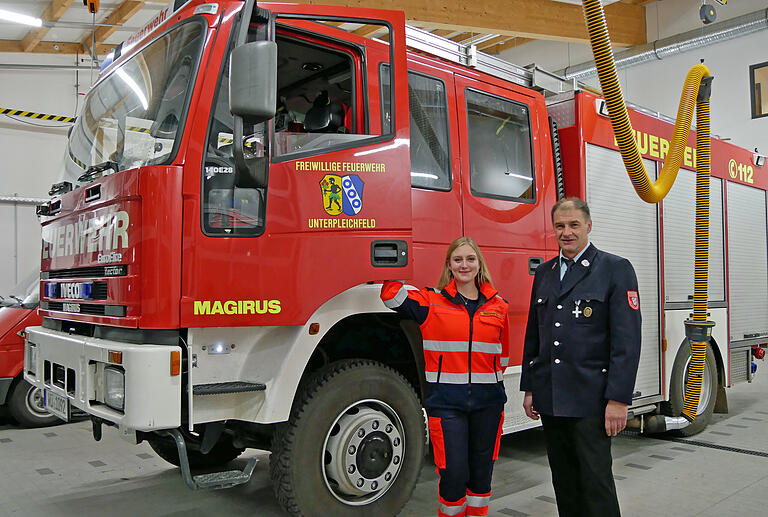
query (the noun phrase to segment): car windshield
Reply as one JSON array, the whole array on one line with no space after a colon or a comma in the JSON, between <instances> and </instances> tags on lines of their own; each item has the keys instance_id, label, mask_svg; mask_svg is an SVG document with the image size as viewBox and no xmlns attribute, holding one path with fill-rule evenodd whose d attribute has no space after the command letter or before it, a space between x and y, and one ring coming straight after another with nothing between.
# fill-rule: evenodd
<instances>
[{"instance_id":1,"label":"car windshield","mask_svg":"<svg viewBox=\"0 0 768 517\"><path fill-rule=\"evenodd\" d=\"M39 300L39 281L40 273L37 268L28 274L19 281L16 286L7 293L0 294L0 306L32 309L38 306Z\"/></svg>"},{"instance_id":2,"label":"car windshield","mask_svg":"<svg viewBox=\"0 0 768 517\"><path fill-rule=\"evenodd\" d=\"M203 40L204 27L202 23L191 22L182 24L154 41L113 71L90 91L76 123L72 128L64 158L64 180L76 184L89 167L107 162L114 162L117 171L147 165L166 163L172 156L176 144L180 137L185 114L189 103L190 91L200 57ZM83 184L94 178L80 180Z\"/></svg>"}]
</instances>

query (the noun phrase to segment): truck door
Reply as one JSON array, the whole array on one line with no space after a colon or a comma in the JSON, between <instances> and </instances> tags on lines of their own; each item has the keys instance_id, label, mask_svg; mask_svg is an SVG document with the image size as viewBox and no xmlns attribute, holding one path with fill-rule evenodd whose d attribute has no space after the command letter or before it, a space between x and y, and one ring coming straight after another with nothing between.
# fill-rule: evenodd
<instances>
[{"instance_id":1,"label":"truck door","mask_svg":"<svg viewBox=\"0 0 768 517\"><path fill-rule=\"evenodd\" d=\"M200 169L186 183L182 318L184 326L301 325L318 306L344 290L372 280L411 277L411 217L404 21L403 13L364 9L355 10L355 18L345 15L348 9L259 3L260 8L249 21L249 39L270 38L277 43L277 114L273 121L244 129L244 145L252 173L240 174L232 157L233 121L228 104L230 42L218 70L208 72L218 76ZM379 70L382 62L390 67L391 125L381 129Z\"/></svg>"},{"instance_id":2,"label":"truck door","mask_svg":"<svg viewBox=\"0 0 768 517\"><path fill-rule=\"evenodd\" d=\"M452 72L421 61L417 56L410 56L408 66L408 82L410 137L410 168L413 227L414 286L434 285L436 281L436 267L443 263L447 246L462 234L460 165L458 159L458 136L456 106ZM385 92L382 97L384 125L388 123L389 115L388 70L385 66L380 69Z\"/></svg>"},{"instance_id":3,"label":"truck door","mask_svg":"<svg viewBox=\"0 0 768 517\"><path fill-rule=\"evenodd\" d=\"M457 75L456 86L461 146L462 190L464 234L473 238L482 249L496 287L510 305L511 347L510 367L520 364L532 282L532 257L545 258L547 209L554 201L551 160L543 160L540 142L545 138L538 138L547 127L540 124L538 110L543 109L543 98L539 107L535 98Z\"/></svg>"}]
</instances>

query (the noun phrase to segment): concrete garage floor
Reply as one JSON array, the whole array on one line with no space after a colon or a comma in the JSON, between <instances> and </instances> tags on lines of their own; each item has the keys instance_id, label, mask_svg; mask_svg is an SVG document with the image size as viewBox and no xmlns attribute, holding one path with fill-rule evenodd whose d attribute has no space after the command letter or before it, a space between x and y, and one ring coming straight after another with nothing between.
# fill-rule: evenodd
<instances>
[{"instance_id":1,"label":"concrete garage floor","mask_svg":"<svg viewBox=\"0 0 768 517\"><path fill-rule=\"evenodd\" d=\"M178 470L157 457L145 443L134 447L106 428L102 442L93 442L88 420L50 428L26 431L0 419L0 516L47 517L133 516L196 517L221 515L271 517L284 516L271 491L268 476L268 455L253 451L242 458L258 455L262 458L249 485L221 491L192 492L185 487ZM753 384L742 384L728 390L730 415L715 415L713 422L704 432L692 438L675 441L623 435L614 440L614 472L624 517L652 515L727 516L766 515L768 506L768 364L759 361L761 370ZM504 437L494 476L494 493L489 516L544 517L557 515L540 429ZM436 515L436 475L433 467L425 465L413 496L400 516L417 517Z\"/></svg>"}]
</instances>

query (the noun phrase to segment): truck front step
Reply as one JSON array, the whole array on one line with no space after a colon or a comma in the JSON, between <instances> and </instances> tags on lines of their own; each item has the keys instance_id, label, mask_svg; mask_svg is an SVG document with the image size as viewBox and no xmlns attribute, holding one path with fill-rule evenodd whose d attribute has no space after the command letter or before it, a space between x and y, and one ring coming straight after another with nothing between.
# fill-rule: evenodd
<instances>
[{"instance_id":1,"label":"truck front step","mask_svg":"<svg viewBox=\"0 0 768 517\"><path fill-rule=\"evenodd\" d=\"M250 479L255 467L258 462L258 458L251 458L243 471L237 470L232 470L196 475L192 477L194 489L218 489L229 488L238 485L247 483Z\"/></svg>"},{"instance_id":2,"label":"truck front step","mask_svg":"<svg viewBox=\"0 0 768 517\"><path fill-rule=\"evenodd\" d=\"M183 437L178 429L167 430L163 433L173 438L177 448L179 459L179 466L184 480L188 487L193 490L204 489L219 489L228 488L249 482L259 458L251 458L242 471L236 469L197 475L193 476L191 473L186 447Z\"/></svg>"},{"instance_id":3,"label":"truck front step","mask_svg":"<svg viewBox=\"0 0 768 517\"><path fill-rule=\"evenodd\" d=\"M262 391L266 389L266 385L262 383L254 383L248 382L236 381L234 382L214 383L197 385L193 386L193 395L203 395L222 394L248 392L258 391Z\"/></svg>"}]
</instances>

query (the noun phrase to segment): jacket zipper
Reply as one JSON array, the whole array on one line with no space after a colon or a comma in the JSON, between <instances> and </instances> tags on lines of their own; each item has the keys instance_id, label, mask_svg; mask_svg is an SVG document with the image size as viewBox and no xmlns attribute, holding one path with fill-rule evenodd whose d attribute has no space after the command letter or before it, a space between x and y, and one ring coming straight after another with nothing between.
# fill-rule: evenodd
<instances>
[{"instance_id":1,"label":"jacket zipper","mask_svg":"<svg viewBox=\"0 0 768 517\"><path fill-rule=\"evenodd\" d=\"M468 375L469 393L471 396L471 381L472 363L471 359L472 359L471 355L473 335L473 317L470 315L469 328L468 356ZM467 309L468 314L469 316L469 312Z\"/></svg>"},{"instance_id":2,"label":"jacket zipper","mask_svg":"<svg viewBox=\"0 0 768 517\"><path fill-rule=\"evenodd\" d=\"M443 355L440 355L439 357L438 368L436 384L437 383L441 382L440 381L442 365Z\"/></svg>"}]
</instances>

